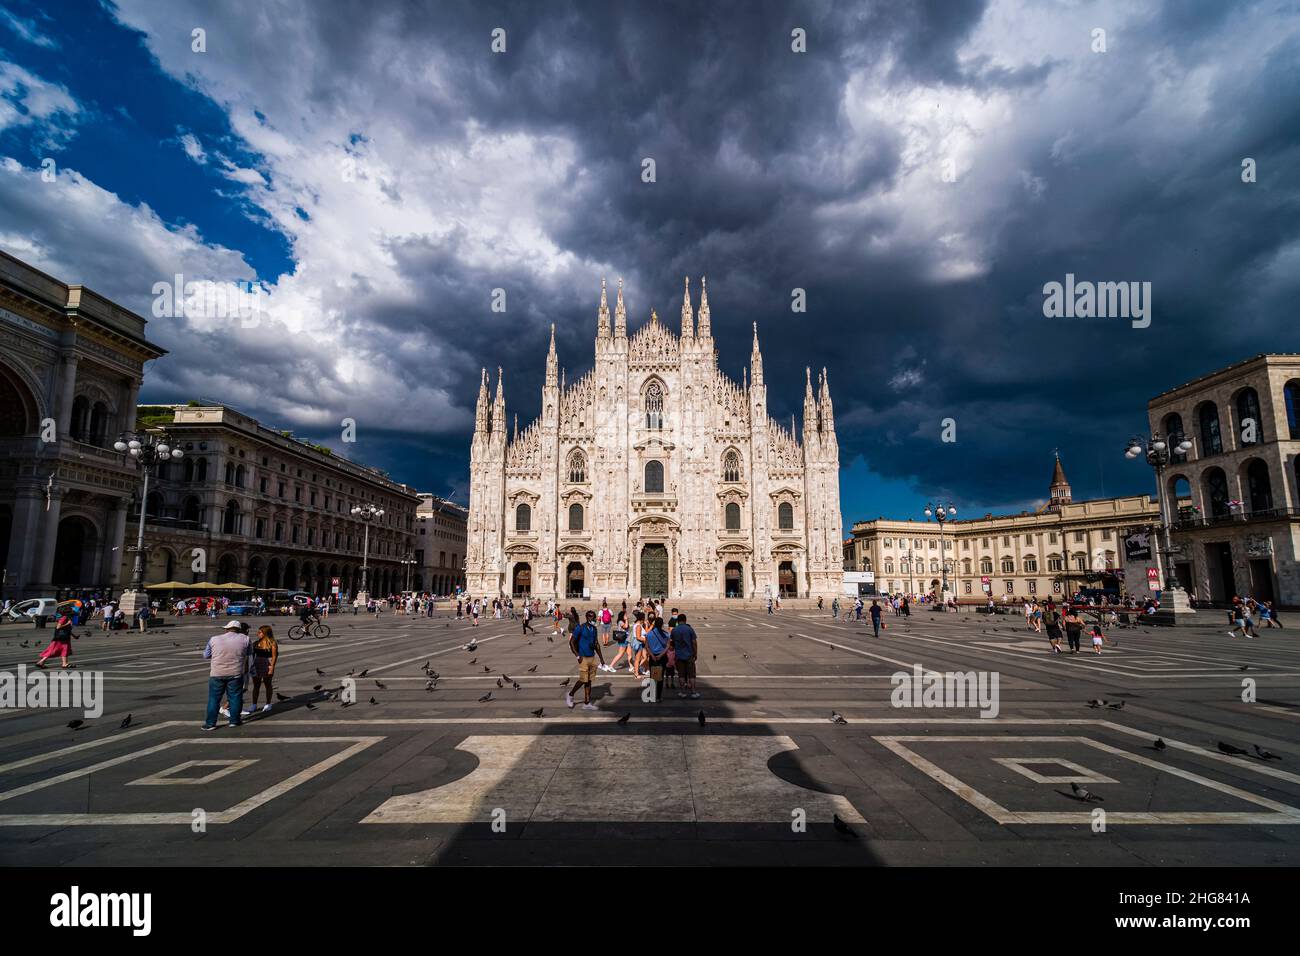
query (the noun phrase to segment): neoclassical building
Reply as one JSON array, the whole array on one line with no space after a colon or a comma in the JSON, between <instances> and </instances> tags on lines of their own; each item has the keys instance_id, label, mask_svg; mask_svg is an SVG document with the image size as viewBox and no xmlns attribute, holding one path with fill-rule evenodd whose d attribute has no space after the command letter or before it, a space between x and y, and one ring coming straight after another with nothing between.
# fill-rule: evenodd
<instances>
[{"instance_id":1,"label":"neoclassical building","mask_svg":"<svg viewBox=\"0 0 1300 956\"><path fill-rule=\"evenodd\" d=\"M1176 453L1165 470L1162 494L1168 494L1173 532L1173 569L1184 588L1194 591L1198 601L1227 602L1237 593L1292 606L1300 604L1300 354L1261 354L1210 373L1157 395L1147 404L1151 432L1167 436L1172 446L1185 437L1193 446L1184 454Z\"/></svg>"},{"instance_id":2,"label":"neoclassical building","mask_svg":"<svg viewBox=\"0 0 1300 956\"><path fill-rule=\"evenodd\" d=\"M490 400L486 370L481 379L471 451L471 486L466 577L470 593L622 599L649 596L705 599L783 594L801 597L837 594L842 583L838 448L831 400L824 368L815 390L810 369L806 375L802 433L770 419L756 324L746 381L737 384L718 369L706 286L702 288L697 316L686 280L679 333L668 329L653 311L648 322L629 336L621 281L612 318L602 280L593 368L571 385L562 379L552 330L538 419L508 437L500 369L494 401Z\"/></svg>"},{"instance_id":3,"label":"neoclassical building","mask_svg":"<svg viewBox=\"0 0 1300 956\"><path fill-rule=\"evenodd\" d=\"M415 541L415 564L411 587L417 591L430 591L436 595L449 595L464 585L464 565L466 541L467 513L465 507L430 493L418 493L419 503L416 510Z\"/></svg>"},{"instance_id":4,"label":"neoclassical building","mask_svg":"<svg viewBox=\"0 0 1300 956\"><path fill-rule=\"evenodd\" d=\"M120 567L128 507L140 477L135 462L111 448L121 430L131 428L145 363L166 353L146 339L144 318L82 286L64 283L0 251L0 563L0 596L15 598L52 596L76 589L114 590L121 584Z\"/></svg>"}]
</instances>

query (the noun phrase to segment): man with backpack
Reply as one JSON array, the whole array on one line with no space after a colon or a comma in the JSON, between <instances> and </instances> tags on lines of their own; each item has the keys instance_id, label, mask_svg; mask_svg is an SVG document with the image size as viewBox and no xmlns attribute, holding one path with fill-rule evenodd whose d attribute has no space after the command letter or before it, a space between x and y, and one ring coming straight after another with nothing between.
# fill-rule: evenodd
<instances>
[{"instance_id":1,"label":"man with backpack","mask_svg":"<svg viewBox=\"0 0 1300 956\"><path fill-rule=\"evenodd\" d=\"M595 624L596 616L595 611L587 611L584 622L574 627L570 635L569 648L578 660L578 680L572 691L566 691L565 702L569 708L575 707L574 695L578 687L582 687L584 692L583 710L598 710L597 706L591 702L591 690L592 682L597 671L597 659L604 664L597 631Z\"/></svg>"}]
</instances>

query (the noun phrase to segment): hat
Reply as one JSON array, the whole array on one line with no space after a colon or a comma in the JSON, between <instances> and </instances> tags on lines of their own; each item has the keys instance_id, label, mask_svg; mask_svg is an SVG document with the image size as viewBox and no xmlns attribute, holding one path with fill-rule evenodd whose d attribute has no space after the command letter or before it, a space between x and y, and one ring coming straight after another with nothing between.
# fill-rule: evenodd
<instances>
[{"instance_id":1,"label":"hat","mask_svg":"<svg viewBox=\"0 0 1300 956\"><path fill-rule=\"evenodd\" d=\"M225 624L223 629L242 629L243 623L237 620L230 620Z\"/></svg>"}]
</instances>

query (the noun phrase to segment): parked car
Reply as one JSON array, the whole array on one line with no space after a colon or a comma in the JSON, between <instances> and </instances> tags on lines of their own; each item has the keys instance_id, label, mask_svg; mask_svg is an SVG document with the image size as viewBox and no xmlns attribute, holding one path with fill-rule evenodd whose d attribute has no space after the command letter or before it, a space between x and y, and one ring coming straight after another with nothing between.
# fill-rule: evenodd
<instances>
[{"instance_id":1,"label":"parked car","mask_svg":"<svg viewBox=\"0 0 1300 956\"><path fill-rule=\"evenodd\" d=\"M257 603L253 601L242 601L236 602L232 601L226 608L226 614L229 616L249 616L259 613L259 607Z\"/></svg>"},{"instance_id":2,"label":"parked car","mask_svg":"<svg viewBox=\"0 0 1300 956\"><path fill-rule=\"evenodd\" d=\"M54 597L41 597L17 602L10 607L6 615L6 622L30 622L40 615L52 618L56 616L59 605Z\"/></svg>"}]
</instances>

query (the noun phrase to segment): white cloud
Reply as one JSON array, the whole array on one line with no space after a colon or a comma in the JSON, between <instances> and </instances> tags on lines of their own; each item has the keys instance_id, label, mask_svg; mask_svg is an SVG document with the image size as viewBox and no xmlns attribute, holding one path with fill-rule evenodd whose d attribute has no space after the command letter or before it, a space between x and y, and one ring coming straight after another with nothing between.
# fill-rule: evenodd
<instances>
[{"instance_id":1,"label":"white cloud","mask_svg":"<svg viewBox=\"0 0 1300 956\"><path fill-rule=\"evenodd\" d=\"M59 84L48 82L12 62L0 62L0 130L16 127L36 125L40 127L46 147L57 150L72 135L74 124L82 109L67 88Z\"/></svg>"}]
</instances>

